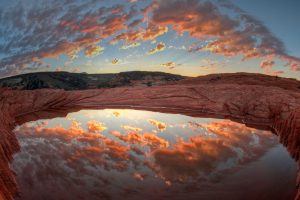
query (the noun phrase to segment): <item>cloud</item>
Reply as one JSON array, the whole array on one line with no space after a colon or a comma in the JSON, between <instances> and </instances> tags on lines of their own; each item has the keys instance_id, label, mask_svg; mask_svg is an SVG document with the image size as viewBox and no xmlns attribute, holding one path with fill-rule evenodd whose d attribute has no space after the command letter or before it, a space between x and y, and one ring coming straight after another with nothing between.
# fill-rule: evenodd
<instances>
[{"instance_id":1,"label":"cloud","mask_svg":"<svg viewBox=\"0 0 300 200\"><path fill-rule=\"evenodd\" d=\"M127 133L126 135L122 135L121 133L117 131L113 131L112 134L116 137L125 142L132 144L142 144L144 142L143 135L140 134L132 131Z\"/></svg>"},{"instance_id":2,"label":"cloud","mask_svg":"<svg viewBox=\"0 0 300 200\"><path fill-rule=\"evenodd\" d=\"M63 198L64 199L79 199L82 195L89 198L98 198L108 199L113 194L112 191L115 186L111 185L112 178L115 178L109 171L113 170L120 173L126 171L130 165L134 166L138 163L138 159L129 152L130 148L119 143L100 134L90 132L83 129L78 122L73 120L69 128L57 127L48 127L47 123L35 124L24 124L15 131L22 143L22 152L15 157L13 169L17 174L18 183L22 192L22 199L42 199L45 193L51 199ZM132 179L131 173L126 176ZM49 190L55 189L56 192L49 192ZM124 178L124 173L119 176Z\"/></svg>"},{"instance_id":3,"label":"cloud","mask_svg":"<svg viewBox=\"0 0 300 200\"><path fill-rule=\"evenodd\" d=\"M161 26L171 26L178 34L187 33L192 37L202 40L212 39L213 40L199 46L194 47L189 51L208 51L216 54L220 54L226 56L235 56L239 55L243 56L243 59L256 58L262 58L270 56L277 57L286 61L291 70L296 71L300 70L300 59L287 54L283 43L270 32L262 22L247 14L230 3L217 4L212 2L195 0L168 0L162 1L156 0L144 10L146 16L151 13L151 23ZM220 7L225 7L233 10L239 17L229 17L229 15L222 13Z\"/></svg>"},{"instance_id":4,"label":"cloud","mask_svg":"<svg viewBox=\"0 0 300 200\"><path fill-rule=\"evenodd\" d=\"M122 114L120 112L116 111L115 110L112 114L116 117L118 117Z\"/></svg>"},{"instance_id":5,"label":"cloud","mask_svg":"<svg viewBox=\"0 0 300 200\"><path fill-rule=\"evenodd\" d=\"M37 1L29 6L22 2L1 10L0 21L0 32L2 37L0 41L0 76L6 76L20 73L26 70L32 70L43 69L47 67L46 58L58 58L62 55L66 55L72 60L76 59L79 53L83 52L85 56L90 57L97 56L103 52L103 48L98 45L106 42L114 44L124 40L127 45L122 46L121 50L139 46L141 42L155 41L159 37L173 30L180 36L184 33L197 40L196 45L179 47L175 48L184 50L188 48L190 52L205 51L226 56L241 56L243 60L257 58L265 60L271 57L275 59L279 58L285 62L289 69L296 72L300 71L300 59L287 53L285 46L262 22L229 2L192 0L154 0L144 8L136 7L135 2L126 1L119 3L113 3L108 6L105 1L89 0L85 1L73 0L75 1L66 0L58 1L51 0L44 2ZM152 54L165 50L165 43L160 43L147 53ZM264 60L262 65L271 67L271 60L268 65Z\"/></svg>"},{"instance_id":6,"label":"cloud","mask_svg":"<svg viewBox=\"0 0 300 200\"><path fill-rule=\"evenodd\" d=\"M154 54L158 52L164 51L166 47L165 43L161 42L154 48L149 50L148 54L150 54L148 55Z\"/></svg>"},{"instance_id":7,"label":"cloud","mask_svg":"<svg viewBox=\"0 0 300 200\"><path fill-rule=\"evenodd\" d=\"M151 150L157 149L160 148L165 148L169 146L169 142L166 140L151 133L142 133L144 134L133 132L135 131L131 131L126 134L121 134L121 133L117 131L113 131L112 134L124 142L131 144L134 144L145 145L149 146Z\"/></svg>"},{"instance_id":8,"label":"cloud","mask_svg":"<svg viewBox=\"0 0 300 200\"><path fill-rule=\"evenodd\" d=\"M161 66L169 69L173 69L177 66L180 66L182 64L177 64L174 62L166 62L168 63L164 63L159 66Z\"/></svg>"},{"instance_id":9,"label":"cloud","mask_svg":"<svg viewBox=\"0 0 300 200\"><path fill-rule=\"evenodd\" d=\"M144 180L146 175L144 174L142 174L138 172L134 172L132 175L135 179L139 181L143 181Z\"/></svg>"},{"instance_id":10,"label":"cloud","mask_svg":"<svg viewBox=\"0 0 300 200\"><path fill-rule=\"evenodd\" d=\"M114 65L121 63L120 62L120 60L116 58L115 58L110 62Z\"/></svg>"},{"instance_id":11,"label":"cloud","mask_svg":"<svg viewBox=\"0 0 300 200\"><path fill-rule=\"evenodd\" d=\"M0 69L2 76L18 73L26 67L38 68L42 67L42 60L45 58L57 58L62 54L68 55L71 59L75 59L78 53L83 50L86 56L90 57L97 55L102 52L102 48L97 46L100 41L118 32L127 28L127 21L132 18L133 8L126 12L122 5L114 5L110 7L106 7L92 0L82 2L78 1L67 1L56 2L37 3L28 8L22 3L11 8L5 10L2 16L7 16L1 19L0 33L4 35L0 43L0 53L3 55L0 61Z\"/></svg>"},{"instance_id":12,"label":"cloud","mask_svg":"<svg viewBox=\"0 0 300 200\"><path fill-rule=\"evenodd\" d=\"M220 14L217 9L212 3L208 2L203 3L197 0L190 0L192 1L184 0L167 0L165 1L154 1L153 8L153 15L152 19L153 23L161 25L171 25L174 29L180 33L187 32L192 36L198 37L200 38L204 36L220 36L225 35L229 32L233 31L238 22L230 19L229 17Z\"/></svg>"},{"instance_id":13,"label":"cloud","mask_svg":"<svg viewBox=\"0 0 300 200\"><path fill-rule=\"evenodd\" d=\"M107 127L102 123L95 121L90 121L87 123L88 129L88 131L93 132L91 133L101 132L107 129Z\"/></svg>"},{"instance_id":14,"label":"cloud","mask_svg":"<svg viewBox=\"0 0 300 200\"><path fill-rule=\"evenodd\" d=\"M145 29L144 29L129 31L122 33L116 36L112 41L113 44L116 43L121 40L125 40L126 42L131 43L137 41L146 41L153 40L162 35L168 32L168 28L165 26L157 26L153 24L151 24Z\"/></svg>"},{"instance_id":15,"label":"cloud","mask_svg":"<svg viewBox=\"0 0 300 200\"><path fill-rule=\"evenodd\" d=\"M131 29L137 26L143 22L143 20L141 19L137 19L133 21L129 24L128 23L128 28L132 28Z\"/></svg>"},{"instance_id":16,"label":"cloud","mask_svg":"<svg viewBox=\"0 0 300 200\"><path fill-rule=\"evenodd\" d=\"M135 131L138 132L144 130L141 128L135 127L127 125L120 126L123 128L123 129L131 131Z\"/></svg>"},{"instance_id":17,"label":"cloud","mask_svg":"<svg viewBox=\"0 0 300 200\"><path fill-rule=\"evenodd\" d=\"M210 59L203 59L202 58L200 67L207 69L210 69L220 67L224 67L226 61L224 62L214 61Z\"/></svg>"},{"instance_id":18,"label":"cloud","mask_svg":"<svg viewBox=\"0 0 300 200\"><path fill-rule=\"evenodd\" d=\"M52 127L47 127L47 124L38 124L33 126L29 124L22 125L16 132L21 134L21 138L31 139L30 138L42 137L46 140L57 140L52 144L55 146L61 144L67 145L64 151L68 152L60 152L68 162L70 164L76 161L81 157L85 157L91 164L95 165L96 163L100 165L105 165L105 159L122 162L127 160L129 155L129 148L120 144L119 143L100 134L99 133L107 129L103 124L95 121L91 121L87 122L87 131L81 127L80 123L73 120L69 128L65 128L60 126ZM116 164L110 163L113 165L110 167L120 170L122 170L117 162ZM69 143L71 145L67 147Z\"/></svg>"},{"instance_id":19,"label":"cloud","mask_svg":"<svg viewBox=\"0 0 300 200\"><path fill-rule=\"evenodd\" d=\"M262 67L260 68L267 69L272 68L272 66L276 63L272 60L263 60L260 65Z\"/></svg>"},{"instance_id":20,"label":"cloud","mask_svg":"<svg viewBox=\"0 0 300 200\"><path fill-rule=\"evenodd\" d=\"M173 136L175 140L163 138L151 133L137 133L131 130L124 133L113 131L109 134L101 134L97 131L102 129L102 123L91 121L84 126L70 117L71 125L67 128L59 126L50 127L47 121L28 123L18 127L15 131L23 150L14 157L13 168L17 175L17 180L24 199L42 199L46 193L50 199L62 198L67 199L79 199L83 196L92 199L96 198L111 199L118 197L125 187L116 187L116 181L127 180L126 188L131 189L139 187L140 193L135 193L135 197L141 199L145 194L144 189L149 188L149 184L156 184L164 190L167 188L177 190L176 182L189 187L189 183L199 187L203 181L207 184L220 181L222 174L229 174L236 173L241 167L255 161L265 154L267 150L277 144L277 137L266 131L261 131L227 120L217 120L207 124L189 123L191 130L200 128L206 130L199 135L184 139ZM91 132L88 124L92 124ZM130 195L127 199L132 199ZM171 188L172 184L176 186ZM48 192L53 190L57 192Z\"/></svg>"},{"instance_id":21,"label":"cloud","mask_svg":"<svg viewBox=\"0 0 300 200\"><path fill-rule=\"evenodd\" d=\"M104 48L99 46L89 46L91 47L87 47L85 50L85 56L89 57L93 57L103 53Z\"/></svg>"},{"instance_id":22,"label":"cloud","mask_svg":"<svg viewBox=\"0 0 300 200\"><path fill-rule=\"evenodd\" d=\"M143 40L146 41L153 40L157 38L157 37L162 35L168 32L168 27L164 26L152 26L150 25L143 34Z\"/></svg>"},{"instance_id":23,"label":"cloud","mask_svg":"<svg viewBox=\"0 0 300 200\"><path fill-rule=\"evenodd\" d=\"M165 124L167 123L156 121L158 120L153 119L149 119L148 122L153 125L157 127L160 131L162 131L166 130L167 125Z\"/></svg>"},{"instance_id":24,"label":"cloud","mask_svg":"<svg viewBox=\"0 0 300 200\"><path fill-rule=\"evenodd\" d=\"M294 59L290 59L292 60L288 60L288 65L290 66L290 70L296 72L300 72L300 64L299 63L294 61Z\"/></svg>"},{"instance_id":25,"label":"cloud","mask_svg":"<svg viewBox=\"0 0 300 200\"><path fill-rule=\"evenodd\" d=\"M144 136L144 139L150 147L151 149L151 150L163 148L167 148L169 146L169 142L166 140L151 133L146 133L142 136Z\"/></svg>"},{"instance_id":26,"label":"cloud","mask_svg":"<svg viewBox=\"0 0 300 200\"><path fill-rule=\"evenodd\" d=\"M264 71L264 72L268 74L277 76L277 75L285 73L281 70L274 71L273 69L272 69L275 63L273 59L275 58L271 57L267 57L265 58L264 59L260 64L260 66Z\"/></svg>"},{"instance_id":27,"label":"cloud","mask_svg":"<svg viewBox=\"0 0 300 200\"><path fill-rule=\"evenodd\" d=\"M127 45L123 45L120 49L124 50L137 47L141 45L141 43L138 43L137 42Z\"/></svg>"},{"instance_id":28,"label":"cloud","mask_svg":"<svg viewBox=\"0 0 300 200\"><path fill-rule=\"evenodd\" d=\"M259 131L231 121L226 120L209 123L210 124L190 124L196 126L196 128L203 127L213 136L197 136L191 137L188 142L180 140L170 148L158 149L153 152L153 156L155 159L155 164L152 166L159 175L170 181L176 181L190 179L194 177L205 176L218 172L219 165L230 161L236 164L233 165L228 165L226 170L251 162L260 156L269 148L275 144L276 140L272 135L264 131ZM235 149L241 149L242 155Z\"/></svg>"}]
</instances>

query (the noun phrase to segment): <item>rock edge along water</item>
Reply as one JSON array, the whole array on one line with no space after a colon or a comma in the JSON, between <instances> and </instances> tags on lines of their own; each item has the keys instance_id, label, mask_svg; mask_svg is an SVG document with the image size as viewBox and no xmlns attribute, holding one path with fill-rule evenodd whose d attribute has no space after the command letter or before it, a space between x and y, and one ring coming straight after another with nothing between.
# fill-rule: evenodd
<instances>
[{"instance_id":1,"label":"rock edge along water","mask_svg":"<svg viewBox=\"0 0 300 200\"><path fill-rule=\"evenodd\" d=\"M1 171L0 178L0 199L10 200L17 195L17 188L14 173L10 170L9 165L13 158L13 154L17 152L20 148L16 138L12 130L18 124L33 120L63 116L72 111L83 109L122 108L140 109L144 110L183 114L198 117L212 116L218 118L227 118L252 126L271 127L280 138L280 141L286 146L293 158L297 160L299 167L300 137L300 90L289 83L291 79L283 79L277 80L263 75L258 77L247 75L246 79L240 73L234 76L222 75L208 77L190 79L151 87L143 86L94 89L95 90L71 91L44 89L31 91L27 90L20 91L18 90L2 89L0 95L0 167ZM297 181L298 193L295 199L300 199L300 192L299 188L300 180L300 171L298 171L298 177Z\"/></svg>"}]
</instances>

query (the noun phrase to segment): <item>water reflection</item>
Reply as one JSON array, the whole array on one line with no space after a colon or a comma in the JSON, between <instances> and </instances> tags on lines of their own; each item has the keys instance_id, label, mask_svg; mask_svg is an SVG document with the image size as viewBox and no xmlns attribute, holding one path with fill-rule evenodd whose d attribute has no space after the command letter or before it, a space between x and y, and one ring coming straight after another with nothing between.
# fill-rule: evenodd
<instances>
[{"instance_id":1,"label":"water reflection","mask_svg":"<svg viewBox=\"0 0 300 200\"><path fill-rule=\"evenodd\" d=\"M257 130L228 120L221 120L194 118L180 115L128 110L84 110L79 112L69 114L66 118L58 118L50 120L41 120L24 124L15 129L22 151L16 155L12 166L17 175L17 179L22 199L28 200L43 199L138 199L273 199L287 199L292 197L295 191L296 164L289 156L285 149L278 143L278 139L268 131ZM276 194L272 194L276 187Z\"/></svg>"}]
</instances>

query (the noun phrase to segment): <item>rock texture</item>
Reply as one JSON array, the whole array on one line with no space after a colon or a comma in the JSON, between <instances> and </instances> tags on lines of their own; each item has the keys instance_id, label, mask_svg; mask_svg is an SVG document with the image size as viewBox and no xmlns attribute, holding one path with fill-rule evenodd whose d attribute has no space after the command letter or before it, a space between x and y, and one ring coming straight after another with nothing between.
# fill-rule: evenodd
<instances>
[{"instance_id":1,"label":"rock texture","mask_svg":"<svg viewBox=\"0 0 300 200\"><path fill-rule=\"evenodd\" d=\"M299 163L300 132L300 82L292 79L286 79L254 74L232 74L228 75L213 75L195 78L157 86L150 87L144 86L109 88L79 91L71 91L44 89L31 91L27 90L22 91L3 89L0 92L0 170L0 199L12 199L17 193L15 178L9 168L9 164L12 159L12 155L19 150L19 145L12 131L14 126L31 120L35 120L43 118L52 118L58 116L64 115L71 111L83 109L120 108L128 108L182 114L193 116L202 117L208 116L218 118L227 118L252 126L271 127L279 137L282 143L287 147L291 154ZM300 170L297 185L299 189L300 182ZM298 193L296 199L300 199L300 189Z\"/></svg>"},{"instance_id":2,"label":"rock texture","mask_svg":"<svg viewBox=\"0 0 300 200\"><path fill-rule=\"evenodd\" d=\"M298 163L298 170L297 185L298 191L297 195L295 199L298 200L300 199L300 108L296 109L297 110L292 111L290 115L285 119L276 119L273 124L273 128L280 139L280 142L286 146L291 155Z\"/></svg>"}]
</instances>

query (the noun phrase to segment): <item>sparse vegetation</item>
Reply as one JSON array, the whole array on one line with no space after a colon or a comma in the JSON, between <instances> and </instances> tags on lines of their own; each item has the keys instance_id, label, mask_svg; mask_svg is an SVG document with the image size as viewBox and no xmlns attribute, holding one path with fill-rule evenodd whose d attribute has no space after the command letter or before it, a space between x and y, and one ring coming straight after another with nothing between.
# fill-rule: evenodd
<instances>
[{"instance_id":1,"label":"sparse vegetation","mask_svg":"<svg viewBox=\"0 0 300 200\"><path fill-rule=\"evenodd\" d=\"M93 74L79 73L57 72L45 72L26 74L13 77L6 78L0 80L0 87L9 87L13 89L30 90L40 89L44 88L48 88L70 90L79 90L101 88L111 88L125 86L131 86L140 82L143 85L147 86L151 86L158 83L162 83L170 81L177 81L186 78L182 76L159 72L152 72L134 71L132 72L124 72L117 74Z\"/></svg>"}]
</instances>

